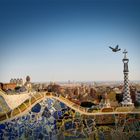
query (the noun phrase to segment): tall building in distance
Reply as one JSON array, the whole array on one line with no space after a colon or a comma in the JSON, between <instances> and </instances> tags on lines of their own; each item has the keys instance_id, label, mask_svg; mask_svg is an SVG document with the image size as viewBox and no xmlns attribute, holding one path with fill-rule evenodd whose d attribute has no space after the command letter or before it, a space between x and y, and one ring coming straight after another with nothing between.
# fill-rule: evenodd
<instances>
[{"instance_id":1,"label":"tall building in distance","mask_svg":"<svg viewBox=\"0 0 140 140\"><path fill-rule=\"evenodd\" d=\"M123 61L124 65L124 71L123 69L124 77L124 84L123 93L123 97L122 106L133 106L133 105L130 93L129 83L128 74L129 74L128 65L129 60L126 55L128 53L125 49L124 51L123 54L124 52L124 57L122 61Z\"/></svg>"},{"instance_id":2,"label":"tall building in distance","mask_svg":"<svg viewBox=\"0 0 140 140\"><path fill-rule=\"evenodd\" d=\"M27 76L26 79L26 81L24 85L28 91L28 92L31 91L32 85L30 81L31 80L30 76Z\"/></svg>"},{"instance_id":3,"label":"tall building in distance","mask_svg":"<svg viewBox=\"0 0 140 140\"><path fill-rule=\"evenodd\" d=\"M18 86L22 87L23 85L23 79L21 78L19 79L18 77L17 79L15 78L13 79L11 79L10 82L12 84L16 84Z\"/></svg>"}]
</instances>

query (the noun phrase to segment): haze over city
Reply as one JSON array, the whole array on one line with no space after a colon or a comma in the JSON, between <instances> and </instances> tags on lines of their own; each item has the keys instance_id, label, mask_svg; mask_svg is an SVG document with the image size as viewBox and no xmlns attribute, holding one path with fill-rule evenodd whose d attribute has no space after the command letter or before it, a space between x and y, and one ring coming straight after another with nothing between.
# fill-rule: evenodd
<instances>
[{"instance_id":1,"label":"haze over city","mask_svg":"<svg viewBox=\"0 0 140 140\"><path fill-rule=\"evenodd\" d=\"M0 2L0 19L1 17L0 25L0 62L1 66L0 71L0 82L7 82L12 78L25 77L26 75L30 75L33 81L69 81L67 80L86 81L123 80L123 65L122 61L123 57L122 51L127 48L129 60L130 80L140 80L140 75L139 71L140 67L139 58L140 46L140 15L139 17L140 9L140 3L137 1L112 1L114 0L102 1L90 0L86 1L82 0L54 1L32 1L32 5L29 1L19 2L18 0L14 0L14 2ZM120 52L114 53L107 47L110 46L115 47L118 43L121 50Z\"/></svg>"}]
</instances>

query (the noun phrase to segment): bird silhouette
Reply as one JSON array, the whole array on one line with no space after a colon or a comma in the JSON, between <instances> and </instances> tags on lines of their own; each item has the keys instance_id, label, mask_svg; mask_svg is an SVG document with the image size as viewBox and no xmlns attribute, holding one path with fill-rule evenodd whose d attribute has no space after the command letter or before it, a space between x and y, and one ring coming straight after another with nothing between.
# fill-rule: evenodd
<instances>
[{"instance_id":1,"label":"bird silhouette","mask_svg":"<svg viewBox=\"0 0 140 140\"><path fill-rule=\"evenodd\" d=\"M121 50L121 48L119 48L119 45L115 45L117 46L114 48L110 46L108 47L114 52L116 52Z\"/></svg>"}]
</instances>

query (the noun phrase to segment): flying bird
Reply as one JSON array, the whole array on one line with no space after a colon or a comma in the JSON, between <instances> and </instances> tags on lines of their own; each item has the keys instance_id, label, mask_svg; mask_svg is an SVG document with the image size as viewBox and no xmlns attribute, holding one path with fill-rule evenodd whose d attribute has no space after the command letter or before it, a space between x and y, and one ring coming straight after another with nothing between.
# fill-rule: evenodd
<instances>
[{"instance_id":1,"label":"flying bird","mask_svg":"<svg viewBox=\"0 0 140 140\"><path fill-rule=\"evenodd\" d=\"M119 44L118 46L117 44L115 48L112 48L110 45L109 48L112 49L113 52L116 52L121 50L121 48L119 48Z\"/></svg>"}]
</instances>

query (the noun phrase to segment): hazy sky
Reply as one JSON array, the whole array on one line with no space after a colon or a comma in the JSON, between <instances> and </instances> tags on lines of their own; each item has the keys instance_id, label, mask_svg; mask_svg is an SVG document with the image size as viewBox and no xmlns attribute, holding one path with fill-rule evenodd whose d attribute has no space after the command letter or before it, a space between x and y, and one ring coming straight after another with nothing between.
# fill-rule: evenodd
<instances>
[{"instance_id":1,"label":"hazy sky","mask_svg":"<svg viewBox=\"0 0 140 140\"><path fill-rule=\"evenodd\" d=\"M123 80L123 65L122 60L123 56L122 51L114 54L107 46L115 46L117 43L123 49L127 49L130 60L129 64L130 76L129 74L130 80L140 80L140 6L140 2L136 0L69 0L46 0L42 1L38 0L5 0L1 0L0 3L0 82L7 82L12 78L24 78L25 80L26 75L30 75L32 81L61 81L74 80L78 81L99 80Z\"/></svg>"}]
</instances>

